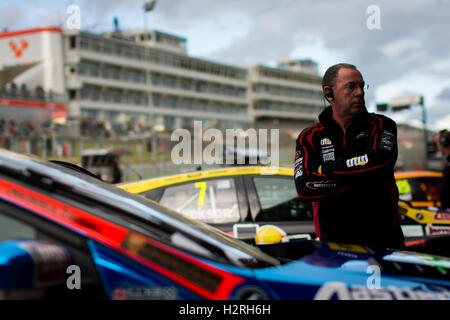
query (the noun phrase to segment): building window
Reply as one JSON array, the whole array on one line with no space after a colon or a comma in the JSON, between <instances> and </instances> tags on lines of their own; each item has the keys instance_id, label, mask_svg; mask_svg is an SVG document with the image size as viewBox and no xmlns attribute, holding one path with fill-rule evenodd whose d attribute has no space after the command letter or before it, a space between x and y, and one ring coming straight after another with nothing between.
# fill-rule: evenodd
<instances>
[{"instance_id":1,"label":"building window","mask_svg":"<svg viewBox=\"0 0 450 320\"><path fill-rule=\"evenodd\" d=\"M68 91L69 99L70 100L74 100L76 99L76 95L77 91L75 90L70 90Z\"/></svg>"},{"instance_id":2,"label":"building window","mask_svg":"<svg viewBox=\"0 0 450 320\"><path fill-rule=\"evenodd\" d=\"M77 37L75 36L70 36L69 39L69 47L70 49L74 49L78 46L76 45L77 43Z\"/></svg>"}]
</instances>

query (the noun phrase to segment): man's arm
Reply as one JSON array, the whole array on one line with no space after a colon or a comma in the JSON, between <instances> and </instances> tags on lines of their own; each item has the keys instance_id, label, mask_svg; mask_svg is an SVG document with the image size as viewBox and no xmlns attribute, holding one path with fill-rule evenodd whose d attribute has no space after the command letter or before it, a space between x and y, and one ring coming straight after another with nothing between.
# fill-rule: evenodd
<instances>
[{"instance_id":1,"label":"man's arm","mask_svg":"<svg viewBox=\"0 0 450 320\"><path fill-rule=\"evenodd\" d=\"M341 182L334 178L333 179L321 173L320 170L323 160L320 151L314 146L313 139L314 132L319 129L317 127L313 127L304 130L299 136L296 143L295 165L294 176L295 184L298 196L303 199L312 200L318 200L341 192L347 189Z\"/></svg>"},{"instance_id":2,"label":"man's arm","mask_svg":"<svg viewBox=\"0 0 450 320\"><path fill-rule=\"evenodd\" d=\"M368 133L369 141L364 151L351 157L338 158L334 161L325 162L322 168L322 173L329 177L337 179L344 178L358 178L381 173L387 170L392 171L398 156L397 141L397 128L394 121L386 117L374 115L372 121L370 132Z\"/></svg>"}]
</instances>

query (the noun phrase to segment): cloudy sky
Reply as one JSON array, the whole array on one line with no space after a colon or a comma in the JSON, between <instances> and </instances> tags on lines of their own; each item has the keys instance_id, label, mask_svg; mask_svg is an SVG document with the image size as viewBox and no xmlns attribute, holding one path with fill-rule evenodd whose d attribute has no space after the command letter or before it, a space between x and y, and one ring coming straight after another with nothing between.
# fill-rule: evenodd
<instances>
[{"instance_id":1,"label":"cloudy sky","mask_svg":"<svg viewBox=\"0 0 450 320\"><path fill-rule=\"evenodd\" d=\"M71 4L80 7L81 29L96 33L113 30L113 17L119 18L120 28L125 31L146 27L171 33L188 38L188 55L230 64L249 63L275 66L277 61L284 58L311 58L317 62L321 76L328 66L340 62L348 62L357 65L370 87L367 97L367 104L370 111L374 111L376 103L388 102L392 98L408 93L424 95L428 124L433 129L450 128L450 1L440 0L340 0L158 0L154 10L144 15L142 10L144 0L65 0L61 1L35 0L7 1L0 0L0 30L5 28L12 30L44 26L65 26L71 14L67 10ZM422 109L418 105L413 110L387 114L398 120L420 125L422 119Z\"/></svg>"}]
</instances>

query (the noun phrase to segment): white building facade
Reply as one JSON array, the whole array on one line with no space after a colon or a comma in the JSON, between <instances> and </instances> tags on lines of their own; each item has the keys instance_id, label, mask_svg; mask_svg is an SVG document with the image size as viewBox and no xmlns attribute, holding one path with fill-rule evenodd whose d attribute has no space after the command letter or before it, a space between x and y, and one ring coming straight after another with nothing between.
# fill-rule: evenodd
<instances>
[{"instance_id":1,"label":"white building facade","mask_svg":"<svg viewBox=\"0 0 450 320\"><path fill-rule=\"evenodd\" d=\"M214 128L222 129L266 126L271 127L284 126L288 129L300 129L317 121L317 116L325 105L321 91L321 79L312 60L286 60L276 68L258 65L248 66L236 66L188 56L186 49L186 39L156 30L144 30L122 33L94 34L77 30L64 31L57 28L40 28L0 34L0 62L3 88L7 88L11 82L20 87L24 84L29 88L41 87L46 94L51 93L52 98L59 97L67 112L68 125L72 126L71 134L85 136L101 134L120 136L156 131L169 132L177 128L191 128L194 120L203 120L203 129ZM26 71L18 71L22 66L27 66ZM17 70L15 75L10 70Z\"/></svg>"}]
</instances>

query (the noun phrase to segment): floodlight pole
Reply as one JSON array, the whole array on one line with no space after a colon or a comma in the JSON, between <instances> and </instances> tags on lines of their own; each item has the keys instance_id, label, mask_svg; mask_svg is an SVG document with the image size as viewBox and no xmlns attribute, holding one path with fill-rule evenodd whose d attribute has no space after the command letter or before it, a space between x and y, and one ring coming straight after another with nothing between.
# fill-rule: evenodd
<instances>
[{"instance_id":1,"label":"floodlight pole","mask_svg":"<svg viewBox=\"0 0 450 320\"><path fill-rule=\"evenodd\" d=\"M149 0L151 1L144 0L143 11L143 24L144 30L147 30L147 23L146 14L154 9L156 4L156 0Z\"/></svg>"},{"instance_id":2,"label":"floodlight pole","mask_svg":"<svg viewBox=\"0 0 450 320\"><path fill-rule=\"evenodd\" d=\"M421 97L420 104L422 108L422 117L423 125L424 145L425 150L424 165L424 169L427 169L428 165L428 160L427 162L428 156L428 146L427 148L428 142L427 123L426 111L424 103L424 99L423 94Z\"/></svg>"}]
</instances>

